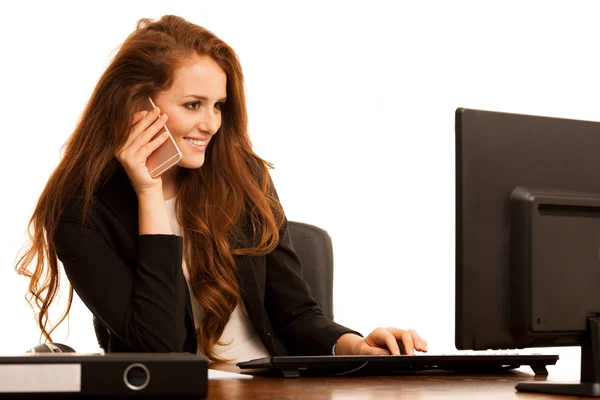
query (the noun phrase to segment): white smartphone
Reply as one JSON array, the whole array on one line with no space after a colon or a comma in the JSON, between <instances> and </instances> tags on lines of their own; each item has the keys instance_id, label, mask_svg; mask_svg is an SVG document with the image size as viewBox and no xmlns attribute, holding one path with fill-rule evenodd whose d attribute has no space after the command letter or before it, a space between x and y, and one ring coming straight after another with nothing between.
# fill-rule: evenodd
<instances>
[{"instance_id":1,"label":"white smartphone","mask_svg":"<svg viewBox=\"0 0 600 400\"><path fill-rule=\"evenodd\" d=\"M171 134L166 125L154 136L154 138L166 131L168 132L168 139L147 158L146 165L149 172L152 177L155 178L159 176L170 168L178 164L182 157L182 154L175 142ZM144 110L151 112L156 106L152 99L149 96L144 103Z\"/></svg>"}]
</instances>

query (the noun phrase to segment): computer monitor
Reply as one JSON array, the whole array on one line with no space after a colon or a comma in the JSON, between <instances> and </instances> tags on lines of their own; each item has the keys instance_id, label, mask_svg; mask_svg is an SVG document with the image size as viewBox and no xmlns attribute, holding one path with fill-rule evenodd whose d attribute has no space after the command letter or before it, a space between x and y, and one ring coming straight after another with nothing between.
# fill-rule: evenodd
<instances>
[{"instance_id":1,"label":"computer monitor","mask_svg":"<svg viewBox=\"0 0 600 400\"><path fill-rule=\"evenodd\" d=\"M457 350L508 349L559 346L582 346L581 383L576 385L541 384L537 383L519 384L517 390L584 395L600 394L600 361L594 358L592 349L600 359L600 318L596 319L600 312L600 122L585 121L459 108L456 112L456 244L455 339Z\"/></svg>"}]
</instances>

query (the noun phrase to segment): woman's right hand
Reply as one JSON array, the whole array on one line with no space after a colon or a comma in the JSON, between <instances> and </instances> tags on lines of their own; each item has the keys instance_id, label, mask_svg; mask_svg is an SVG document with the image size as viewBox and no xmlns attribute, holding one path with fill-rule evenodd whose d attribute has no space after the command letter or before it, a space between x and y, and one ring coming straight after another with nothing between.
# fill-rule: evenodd
<instances>
[{"instance_id":1,"label":"woman's right hand","mask_svg":"<svg viewBox=\"0 0 600 400\"><path fill-rule=\"evenodd\" d=\"M137 112L133 116L128 138L125 144L116 152L116 156L125 169L138 196L146 192L156 190L162 190L162 180L160 177L152 178L146 166L146 161L149 155L161 145L168 137L168 133L165 132L153 140L152 139L160 130L165 124L167 120L166 114L160 115L160 111L158 107L149 112L145 111Z\"/></svg>"}]
</instances>

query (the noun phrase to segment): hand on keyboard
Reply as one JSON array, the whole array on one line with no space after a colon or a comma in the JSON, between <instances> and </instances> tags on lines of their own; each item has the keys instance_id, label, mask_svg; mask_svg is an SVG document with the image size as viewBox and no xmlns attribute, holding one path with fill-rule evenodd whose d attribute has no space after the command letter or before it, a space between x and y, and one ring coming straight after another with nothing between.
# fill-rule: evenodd
<instances>
[{"instance_id":1,"label":"hand on keyboard","mask_svg":"<svg viewBox=\"0 0 600 400\"><path fill-rule=\"evenodd\" d=\"M427 342L422 338L418 334L415 330L405 330L394 328L377 328L365 338L359 336L354 334L345 334L340 337L336 343L336 355L383 355L387 354L398 355L402 354L413 355L414 351L427 352Z\"/></svg>"}]
</instances>

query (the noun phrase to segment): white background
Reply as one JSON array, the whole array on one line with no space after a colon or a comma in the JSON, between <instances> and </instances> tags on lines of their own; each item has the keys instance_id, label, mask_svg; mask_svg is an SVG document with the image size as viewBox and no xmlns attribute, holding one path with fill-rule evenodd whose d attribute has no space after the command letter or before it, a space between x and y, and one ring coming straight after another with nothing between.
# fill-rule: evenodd
<instances>
[{"instance_id":1,"label":"white background","mask_svg":"<svg viewBox=\"0 0 600 400\"><path fill-rule=\"evenodd\" d=\"M0 98L3 144L0 166L2 177L0 248L0 353L19 353L38 343L39 336L31 310L24 300L27 281L12 270L34 205L60 155L60 148L72 131L98 79L114 51L142 16L156 18L168 13L177 14L216 33L238 52L246 76L251 138L259 155L275 164L273 176L289 219L318 225L331 233L335 251L335 320L366 334L379 325L417 329L429 342L432 353L454 352L454 110L463 107L592 120L599 119L600 77L598 3L593 1L299 1L295 2L225 1L101 1L94 2L28 1L0 2L1 76ZM89 313L77 298L69 320L53 338L86 352L97 350ZM562 356L560 368L578 371L579 359L577 348L548 349Z\"/></svg>"}]
</instances>

